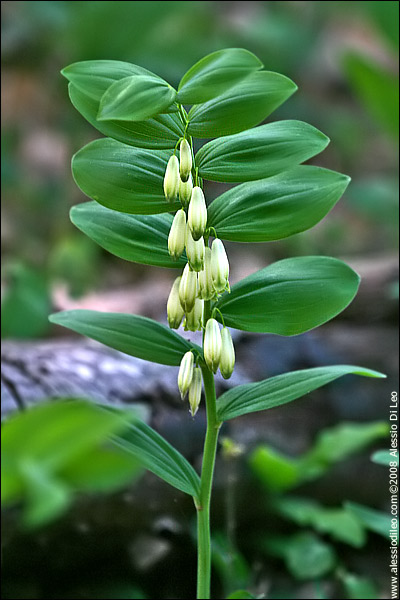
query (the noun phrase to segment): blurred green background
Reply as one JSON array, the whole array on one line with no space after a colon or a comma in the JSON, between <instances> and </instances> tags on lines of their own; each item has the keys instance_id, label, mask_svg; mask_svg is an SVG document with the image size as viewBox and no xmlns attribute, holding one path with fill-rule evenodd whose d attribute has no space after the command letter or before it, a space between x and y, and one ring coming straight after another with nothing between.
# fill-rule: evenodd
<instances>
[{"instance_id":1,"label":"blurred green background","mask_svg":"<svg viewBox=\"0 0 400 600\"><path fill-rule=\"evenodd\" d=\"M97 309L133 312L138 295L154 289L156 279L164 285L150 315L165 319L164 307L172 274L120 261L104 252L74 228L67 217L70 206L86 200L72 180L69 163L73 153L99 135L71 106L61 68L77 60L114 59L136 63L159 74L175 86L191 64L210 52L226 47L244 47L255 53L269 70L282 72L296 82L300 90L268 120L295 119L310 122L331 138L331 145L312 162L350 175L353 181L343 199L326 219L310 231L273 244L228 246L234 280L281 257L309 254L333 255L370 270L390 267L398 247L398 1L259 2L80 1L2 1L2 241L3 263L2 286L2 338L30 339L50 337L54 334L46 318L51 310L83 306ZM273 556L283 557L289 571L283 570L278 557L273 565L284 584L273 588L268 597L334 597L323 594L342 593L340 597L371 598L386 592L386 575L374 572L374 582L363 580L368 574L368 560L362 562L340 546L338 552L345 562L349 558L352 568L337 567L335 581L344 584L339 592L325 589L322 578L332 571L332 556L326 542L304 537L286 525L281 529L289 536L300 535L293 541L301 557L310 548L312 566L321 555L322 572L313 572L298 592L296 556L285 556L280 539L263 544ZM263 561L249 543L241 544L251 554L251 568L223 537L216 539L215 567L222 587L235 569L238 586L264 580ZM397 326L392 304L399 291L392 277L363 302L361 317L357 316L357 305L348 318L363 326L363 320L384 326L383 335ZM145 576L138 590L135 582L125 583L126 571L110 576L109 593L88 582L68 591L68 597L151 597ZM5 598L62 597L56 584L45 593L18 581L18 569L11 569ZM389 370L394 380L393 359L389 363L374 343L364 350L365 366ZM263 481L262 460L262 452L251 458L253 471ZM364 448L383 435L380 427L359 445ZM208 184L209 198L219 193L218 185ZM309 522L310 506L296 522ZM384 541L375 542L382 557L386 557ZM386 418L384 409L370 412L375 417ZM249 517L243 521L250 529L254 525ZM179 588L183 598L191 586ZM374 502L382 508L386 505L375 496ZM289 468L283 457L279 469ZM264 495L260 493L257 502L262 506ZM362 579L354 579L353 571L358 571ZM168 568L160 575L168 580ZM192 582L194 571L186 577Z\"/></svg>"}]
</instances>

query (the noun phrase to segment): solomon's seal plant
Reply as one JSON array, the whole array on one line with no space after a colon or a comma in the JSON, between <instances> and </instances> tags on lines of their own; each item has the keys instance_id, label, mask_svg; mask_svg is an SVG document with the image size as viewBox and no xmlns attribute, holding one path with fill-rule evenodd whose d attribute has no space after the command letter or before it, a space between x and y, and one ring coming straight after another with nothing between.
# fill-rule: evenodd
<instances>
[{"instance_id":1,"label":"solomon's seal plant","mask_svg":"<svg viewBox=\"0 0 400 600\"><path fill-rule=\"evenodd\" d=\"M146 467L172 485L193 497L198 519L198 598L210 598L210 499L219 428L223 422L246 413L268 409L289 402L349 372L377 378L380 374L360 367L341 365L302 370L233 388L216 398L214 376L219 367L222 376L229 379L234 368L235 354L229 327L252 332L262 332L290 336L303 333L333 318L353 300L359 284L359 276L342 261L322 255L291 258L270 265L229 287L229 261L223 242L267 242L284 238L309 229L321 220L339 200L349 183L349 177L321 167L299 165L324 150L330 140L310 124L290 119L257 126L296 91L296 85L285 76L265 70L257 57L244 49L225 49L204 57L183 76L177 90L160 77L139 66L117 61L84 61L67 66L62 72L69 82L69 95L74 106L93 126L106 136L87 145L72 158L74 180L85 194L95 201L75 206L70 213L73 223L102 247L125 260L179 270L166 304L169 327L142 316L75 310L52 315L52 321L133 356L167 365L179 366L178 385L182 398L188 397L191 415L196 415L204 386L207 426L200 477L184 457L144 422L133 423L129 436L115 438L116 443L138 456ZM238 183L210 203L204 181ZM173 331L182 324L187 331L203 330L202 348Z\"/></svg>"}]
</instances>

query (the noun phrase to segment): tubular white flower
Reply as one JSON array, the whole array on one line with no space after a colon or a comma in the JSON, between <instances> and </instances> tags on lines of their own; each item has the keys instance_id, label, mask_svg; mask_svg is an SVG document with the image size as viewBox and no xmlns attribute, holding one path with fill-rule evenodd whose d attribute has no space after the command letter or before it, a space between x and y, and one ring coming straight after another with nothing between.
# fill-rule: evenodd
<instances>
[{"instance_id":1,"label":"tubular white flower","mask_svg":"<svg viewBox=\"0 0 400 600\"><path fill-rule=\"evenodd\" d=\"M188 351L183 357L181 361L178 376L178 388L179 388L182 400L183 400L187 393L191 384L193 375L194 357L192 352Z\"/></svg>"},{"instance_id":2,"label":"tubular white flower","mask_svg":"<svg viewBox=\"0 0 400 600\"><path fill-rule=\"evenodd\" d=\"M213 284L216 291L220 293L229 288L229 263L224 246L221 240L215 239L212 244L211 253L211 269Z\"/></svg>"},{"instance_id":3,"label":"tubular white flower","mask_svg":"<svg viewBox=\"0 0 400 600\"><path fill-rule=\"evenodd\" d=\"M195 186L192 191L191 198L188 210L188 223L194 240L198 240L204 234L207 223L207 208L203 192L199 186Z\"/></svg>"},{"instance_id":4,"label":"tubular white flower","mask_svg":"<svg viewBox=\"0 0 400 600\"><path fill-rule=\"evenodd\" d=\"M213 282L211 270L211 250L208 246L205 247L204 262L204 268L198 274L199 293L199 297L205 300L210 300L215 296L215 292Z\"/></svg>"},{"instance_id":5,"label":"tubular white flower","mask_svg":"<svg viewBox=\"0 0 400 600\"><path fill-rule=\"evenodd\" d=\"M180 177L183 182L185 182L188 180L192 167L192 157L191 148L187 140L183 139L180 144Z\"/></svg>"},{"instance_id":6,"label":"tubular white flower","mask_svg":"<svg viewBox=\"0 0 400 600\"><path fill-rule=\"evenodd\" d=\"M220 371L224 379L229 379L233 373L235 362L235 353L232 338L229 330L224 326L221 332L221 338L222 344L220 361L219 365Z\"/></svg>"},{"instance_id":7,"label":"tubular white flower","mask_svg":"<svg viewBox=\"0 0 400 600\"><path fill-rule=\"evenodd\" d=\"M188 180L184 183L180 178L179 185L179 198L182 205L186 208L188 205L190 201L192 193L193 187L193 182L192 177L190 174Z\"/></svg>"},{"instance_id":8,"label":"tubular white flower","mask_svg":"<svg viewBox=\"0 0 400 600\"><path fill-rule=\"evenodd\" d=\"M185 211L182 209L177 211L174 218L169 234L168 241L168 247L169 253L174 260L178 260L182 254L185 246L186 228L186 216Z\"/></svg>"},{"instance_id":9,"label":"tubular white flower","mask_svg":"<svg viewBox=\"0 0 400 600\"><path fill-rule=\"evenodd\" d=\"M202 387L202 375L200 367L195 367L193 371L193 375L191 384L189 388L189 397L190 411L192 416L195 416L198 410L201 399Z\"/></svg>"},{"instance_id":10,"label":"tubular white flower","mask_svg":"<svg viewBox=\"0 0 400 600\"><path fill-rule=\"evenodd\" d=\"M173 203L176 199L178 195L180 178L179 177L179 162L177 157L174 155L170 157L167 165L165 173L163 185L164 185L164 193L166 198L168 202Z\"/></svg>"},{"instance_id":11,"label":"tubular white flower","mask_svg":"<svg viewBox=\"0 0 400 600\"><path fill-rule=\"evenodd\" d=\"M194 307L192 311L186 314L184 325L185 331L189 330L194 332L201 330L202 326L204 306L204 300L200 299L201 298L196 298Z\"/></svg>"},{"instance_id":12,"label":"tubular white flower","mask_svg":"<svg viewBox=\"0 0 400 600\"><path fill-rule=\"evenodd\" d=\"M188 263L186 264L181 279L179 286L179 297L183 310L184 308L185 313L189 313L194 307L197 294L197 273L191 270Z\"/></svg>"},{"instance_id":13,"label":"tubular white flower","mask_svg":"<svg viewBox=\"0 0 400 600\"><path fill-rule=\"evenodd\" d=\"M181 305L179 297L179 288L181 277L177 277L174 282L171 289L168 299L167 304L167 315L169 327L175 329L179 328L181 322L184 315L184 311Z\"/></svg>"},{"instance_id":14,"label":"tubular white flower","mask_svg":"<svg viewBox=\"0 0 400 600\"><path fill-rule=\"evenodd\" d=\"M218 323L215 319L212 318L207 321L204 339L204 358L209 368L216 374L220 361L222 342L221 335Z\"/></svg>"},{"instance_id":15,"label":"tubular white flower","mask_svg":"<svg viewBox=\"0 0 400 600\"><path fill-rule=\"evenodd\" d=\"M187 227L186 236L186 252L189 263L192 269L197 272L202 270L204 266L204 255L205 249L204 240L202 237L196 241L193 238L191 232Z\"/></svg>"}]
</instances>

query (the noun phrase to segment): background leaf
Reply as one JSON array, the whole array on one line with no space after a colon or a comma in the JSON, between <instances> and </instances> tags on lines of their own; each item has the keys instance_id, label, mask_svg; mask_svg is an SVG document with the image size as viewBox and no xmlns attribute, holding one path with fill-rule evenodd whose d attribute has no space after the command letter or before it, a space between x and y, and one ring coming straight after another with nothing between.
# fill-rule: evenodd
<instances>
[{"instance_id":1,"label":"background leaf","mask_svg":"<svg viewBox=\"0 0 400 600\"><path fill-rule=\"evenodd\" d=\"M390 515L374 509L352 502L345 502L344 506L356 516L366 528L386 538L390 538L391 522L391 517ZM396 532L398 538L398 529Z\"/></svg>"},{"instance_id":2,"label":"background leaf","mask_svg":"<svg viewBox=\"0 0 400 600\"><path fill-rule=\"evenodd\" d=\"M141 463L144 466L159 477L178 489L194 497L198 498L200 491L200 479L196 472L183 455L182 455L161 436L157 432L140 420L137 420L130 425L128 429L121 434L113 436L113 440L116 445L133 454Z\"/></svg>"},{"instance_id":3,"label":"background leaf","mask_svg":"<svg viewBox=\"0 0 400 600\"><path fill-rule=\"evenodd\" d=\"M327 214L341 197L349 182L349 178L339 173L313 166L300 166L296 168L267 179L244 183L229 190L214 200L210 205L208 211L208 225L215 228L219 237L232 241L243 242L258 242L282 239L311 228Z\"/></svg>"},{"instance_id":4,"label":"background leaf","mask_svg":"<svg viewBox=\"0 0 400 600\"><path fill-rule=\"evenodd\" d=\"M100 312L87 310L71 310L54 314L49 317L50 321L73 330L124 353L146 360L162 364L178 366L184 354L195 346L167 327L149 318L128 314Z\"/></svg>"},{"instance_id":5,"label":"background leaf","mask_svg":"<svg viewBox=\"0 0 400 600\"><path fill-rule=\"evenodd\" d=\"M247 331L273 333L289 336L305 332L333 318L349 304L356 294L359 283L359 277L348 265L334 258L319 256L309 257L298 257L279 261L249 276L233 286L230 293L225 292L215 305L222 312L226 325Z\"/></svg>"},{"instance_id":6,"label":"background leaf","mask_svg":"<svg viewBox=\"0 0 400 600\"><path fill-rule=\"evenodd\" d=\"M108 120L141 121L153 116L162 112L173 103L177 92L166 82L157 77L145 75L133 75L114 82L104 93L100 101L98 116L98 120Z\"/></svg>"},{"instance_id":7,"label":"background leaf","mask_svg":"<svg viewBox=\"0 0 400 600\"><path fill-rule=\"evenodd\" d=\"M188 133L199 138L213 138L243 131L260 123L282 104L297 90L297 86L288 78L280 74L267 71L261 71L252 74L231 89L214 100L203 104L198 104L192 107L188 114L189 122Z\"/></svg>"},{"instance_id":8,"label":"background leaf","mask_svg":"<svg viewBox=\"0 0 400 600\"><path fill-rule=\"evenodd\" d=\"M386 466L390 466L390 463L395 463L398 465L399 461L397 452L394 456L391 453L396 451L392 450L378 450L372 455L371 460L376 463L382 465Z\"/></svg>"},{"instance_id":9,"label":"background leaf","mask_svg":"<svg viewBox=\"0 0 400 600\"><path fill-rule=\"evenodd\" d=\"M218 418L222 421L249 413L272 408L285 404L303 396L320 387L346 374L355 374L370 377L385 377L381 373L360 367L344 365L336 365L302 370L282 374L259 382L241 385L227 391L218 398L217 410ZM322 450L321 446L332 448L327 438L325 442L321 443L315 451L317 455Z\"/></svg>"},{"instance_id":10,"label":"background leaf","mask_svg":"<svg viewBox=\"0 0 400 600\"><path fill-rule=\"evenodd\" d=\"M91 198L108 208L134 214L156 214L175 210L179 208L181 204L168 204L165 198L163 190L163 180L168 159L171 153L167 151L159 151L134 148L109 138L92 141L73 156L72 163L72 170L75 181L82 191Z\"/></svg>"},{"instance_id":11,"label":"background leaf","mask_svg":"<svg viewBox=\"0 0 400 600\"><path fill-rule=\"evenodd\" d=\"M174 268L183 268L187 262L183 256L176 261L171 260L168 250L168 237L173 218L170 214L166 213L161 215L136 215L126 214L108 209L94 202L88 202L73 207L70 213L71 221L84 233L102 247L113 254L125 260L156 266Z\"/></svg>"},{"instance_id":12,"label":"background leaf","mask_svg":"<svg viewBox=\"0 0 400 600\"><path fill-rule=\"evenodd\" d=\"M349 511L343 508L327 508L314 501L307 498L293 497L280 498L273 504L274 508L278 513L302 526L311 526L318 532L322 534L328 534L335 539L355 547L362 547L366 541L366 534L359 520Z\"/></svg>"},{"instance_id":13,"label":"background leaf","mask_svg":"<svg viewBox=\"0 0 400 600\"><path fill-rule=\"evenodd\" d=\"M304 122L293 120L287 120L264 125L233 135L215 139L202 146L196 155L196 163L199 168L199 174L205 179L224 182L239 182L263 179L282 172L299 164L321 152L329 144L329 138L312 126Z\"/></svg>"},{"instance_id":14,"label":"background leaf","mask_svg":"<svg viewBox=\"0 0 400 600\"><path fill-rule=\"evenodd\" d=\"M226 48L228 49L219 50L208 55L203 58L190 68L182 78L178 88L177 101L183 104L188 104L201 103L211 99L219 95L236 83L247 76L254 71L261 69L263 65L259 59L253 54L247 50L239 48Z\"/></svg>"}]
</instances>

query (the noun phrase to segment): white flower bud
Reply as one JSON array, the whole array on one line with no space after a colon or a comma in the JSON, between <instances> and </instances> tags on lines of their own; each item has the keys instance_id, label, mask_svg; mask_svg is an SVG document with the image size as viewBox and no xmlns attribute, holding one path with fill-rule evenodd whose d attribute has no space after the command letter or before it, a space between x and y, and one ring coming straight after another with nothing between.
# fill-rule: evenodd
<instances>
[{"instance_id":1,"label":"white flower bud","mask_svg":"<svg viewBox=\"0 0 400 600\"><path fill-rule=\"evenodd\" d=\"M174 282L169 295L167 303L167 315L169 327L175 329L179 328L181 322L184 315L184 311L181 305L179 297L179 285L182 277L177 277Z\"/></svg>"},{"instance_id":2,"label":"white flower bud","mask_svg":"<svg viewBox=\"0 0 400 600\"><path fill-rule=\"evenodd\" d=\"M192 167L192 155L190 146L187 140L183 139L180 144L180 177L184 183L188 180Z\"/></svg>"},{"instance_id":3,"label":"white flower bud","mask_svg":"<svg viewBox=\"0 0 400 600\"><path fill-rule=\"evenodd\" d=\"M207 321L204 339L204 358L209 368L216 374L219 365L221 353L221 348L222 344L221 335L218 323L215 319L212 318Z\"/></svg>"},{"instance_id":4,"label":"white flower bud","mask_svg":"<svg viewBox=\"0 0 400 600\"><path fill-rule=\"evenodd\" d=\"M202 387L202 375L200 367L195 367L193 371L193 375L191 384L189 388L189 395L190 411L192 416L194 417L198 410L201 399Z\"/></svg>"},{"instance_id":5,"label":"white flower bud","mask_svg":"<svg viewBox=\"0 0 400 600\"><path fill-rule=\"evenodd\" d=\"M170 157L167 165L164 178L164 193L166 198L168 202L173 203L176 199L178 194L179 188L179 162L177 157L174 155Z\"/></svg>"},{"instance_id":6,"label":"white flower bud","mask_svg":"<svg viewBox=\"0 0 400 600\"><path fill-rule=\"evenodd\" d=\"M191 174L186 182L181 181L180 179L179 186L179 197L181 204L185 207L187 207L190 201L192 193L193 188L193 184L192 177Z\"/></svg>"},{"instance_id":7,"label":"white flower bud","mask_svg":"<svg viewBox=\"0 0 400 600\"><path fill-rule=\"evenodd\" d=\"M184 309L185 313L189 313L193 309L195 304L195 300L197 296L197 272L190 270L189 264L186 264L181 279L179 287L179 296L182 307Z\"/></svg>"},{"instance_id":8,"label":"white flower bud","mask_svg":"<svg viewBox=\"0 0 400 600\"><path fill-rule=\"evenodd\" d=\"M197 272L202 270L204 266L204 255L205 249L204 240L202 237L196 241L193 238L191 232L187 227L186 236L186 252L189 263L192 269Z\"/></svg>"},{"instance_id":9,"label":"white flower bud","mask_svg":"<svg viewBox=\"0 0 400 600\"><path fill-rule=\"evenodd\" d=\"M235 361L235 353L230 331L224 326L221 333L221 338L222 344L220 361L219 365L220 371L224 379L229 379L231 376L234 369Z\"/></svg>"},{"instance_id":10,"label":"white flower bud","mask_svg":"<svg viewBox=\"0 0 400 600\"><path fill-rule=\"evenodd\" d=\"M182 209L177 211L174 218L169 234L168 241L168 247L169 253L174 260L178 260L182 254L185 246L186 230L186 218L185 211Z\"/></svg>"},{"instance_id":11,"label":"white flower bud","mask_svg":"<svg viewBox=\"0 0 400 600\"><path fill-rule=\"evenodd\" d=\"M211 250L211 269L213 284L216 291L220 293L227 289L229 290L229 263L223 243L220 239L214 239Z\"/></svg>"},{"instance_id":12,"label":"white flower bud","mask_svg":"<svg viewBox=\"0 0 400 600\"><path fill-rule=\"evenodd\" d=\"M189 330L194 332L201 330L202 326L204 306L204 300L196 298L194 307L192 311L186 314L184 325L185 331Z\"/></svg>"},{"instance_id":13,"label":"white flower bud","mask_svg":"<svg viewBox=\"0 0 400 600\"><path fill-rule=\"evenodd\" d=\"M178 385L180 392L182 400L183 400L187 393L191 384L193 375L194 357L192 352L188 351L183 357L181 361L178 376Z\"/></svg>"},{"instance_id":14,"label":"white flower bud","mask_svg":"<svg viewBox=\"0 0 400 600\"><path fill-rule=\"evenodd\" d=\"M204 268L198 274L199 293L199 297L205 300L210 300L215 296L215 292L213 284L211 269L211 250L208 246L205 247L204 262Z\"/></svg>"},{"instance_id":15,"label":"white flower bud","mask_svg":"<svg viewBox=\"0 0 400 600\"><path fill-rule=\"evenodd\" d=\"M191 198L188 210L188 223L194 240L198 240L204 234L207 223L207 209L203 192L199 186L195 186L192 191Z\"/></svg>"}]
</instances>

